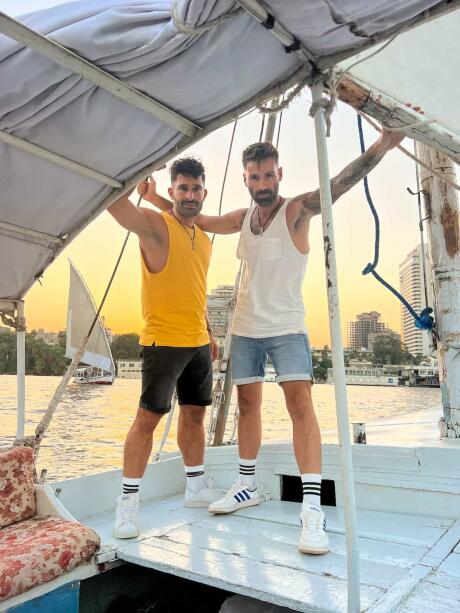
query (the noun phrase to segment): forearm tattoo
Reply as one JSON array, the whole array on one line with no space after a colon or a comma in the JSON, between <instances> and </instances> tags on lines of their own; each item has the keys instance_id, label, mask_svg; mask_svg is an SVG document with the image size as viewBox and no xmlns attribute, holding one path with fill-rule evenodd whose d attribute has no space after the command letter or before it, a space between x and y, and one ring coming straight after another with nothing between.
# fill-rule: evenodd
<instances>
[{"instance_id":1,"label":"forearm tattoo","mask_svg":"<svg viewBox=\"0 0 460 613\"><path fill-rule=\"evenodd\" d=\"M335 177L330 181L331 187L332 201L334 202L361 180L378 164L387 151L374 150L371 148L348 165ZM305 211L314 214L321 213L319 189L300 197Z\"/></svg>"}]
</instances>

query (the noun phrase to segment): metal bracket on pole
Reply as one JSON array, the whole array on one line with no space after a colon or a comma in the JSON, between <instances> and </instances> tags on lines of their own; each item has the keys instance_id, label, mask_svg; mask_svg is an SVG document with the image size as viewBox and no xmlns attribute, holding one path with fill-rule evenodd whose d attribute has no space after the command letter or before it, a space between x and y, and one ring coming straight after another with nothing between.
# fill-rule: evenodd
<instances>
[{"instance_id":1,"label":"metal bracket on pole","mask_svg":"<svg viewBox=\"0 0 460 613\"><path fill-rule=\"evenodd\" d=\"M344 509L347 546L348 590L348 613L360 613L360 574L356 516L356 507L349 425L348 409L339 304L336 257L332 211L332 200L326 139L325 111L322 104L323 84L318 82L312 87L318 166L326 275L330 330L332 347L332 354L335 394L341 461Z\"/></svg>"}]
</instances>

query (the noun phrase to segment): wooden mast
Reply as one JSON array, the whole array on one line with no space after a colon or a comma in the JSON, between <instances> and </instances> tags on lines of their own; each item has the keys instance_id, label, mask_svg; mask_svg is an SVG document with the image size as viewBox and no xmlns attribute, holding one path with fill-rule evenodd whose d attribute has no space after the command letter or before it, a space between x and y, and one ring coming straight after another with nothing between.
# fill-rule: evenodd
<instances>
[{"instance_id":1,"label":"wooden mast","mask_svg":"<svg viewBox=\"0 0 460 613\"><path fill-rule=\"evenodd\" d=\"M424 201L427 224L430 256L435 298L435 315L440 379L444 414L440 421L441 437L460 438L460 248L459 211L457 192L451 185L441 180L425 168L420 167L420 184ZM455 182L455 168L452 160L438 151L423 144L417 142L417 157L433 168Z\"/></svg>"}]
</instances>

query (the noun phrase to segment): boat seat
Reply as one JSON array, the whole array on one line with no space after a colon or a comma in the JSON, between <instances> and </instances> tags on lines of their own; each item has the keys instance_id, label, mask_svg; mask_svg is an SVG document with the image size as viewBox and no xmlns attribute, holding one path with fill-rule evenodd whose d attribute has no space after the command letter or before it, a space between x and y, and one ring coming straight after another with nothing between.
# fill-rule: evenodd
<instances>
[{"instance_id":1,"label":"boat seat","mask_svg":"<svg viewBox=\"0 0 460 613\"><path fill-rule=\"evenodd\" d=\"M41 516L37 514L37 509L33 476L34 467L32 449L16 447L0 454L0 601L14 596L43 583L50 581L89 560L99 547L99 537L94 531L77 522L54 516Z\"/></svg>"}]
</instances>

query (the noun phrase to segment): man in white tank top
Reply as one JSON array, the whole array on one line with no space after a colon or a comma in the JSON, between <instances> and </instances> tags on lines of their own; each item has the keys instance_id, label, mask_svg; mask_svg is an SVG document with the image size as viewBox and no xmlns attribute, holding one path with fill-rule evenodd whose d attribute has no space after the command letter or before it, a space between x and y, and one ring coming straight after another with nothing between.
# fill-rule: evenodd
<instances>
[{"instance_id":1,"label":"man in white tank top","mask_svg":"<svg viewBox=\"0 0 460 613\"><path fill-rule=\"evenodd\" d=\"M245 264L232 326L232 375L238 391L239 414L238 427L239 461L239 479L224 497L209 506L211 513L229 513L241 508L259 504L264 499L258 494L255 471L257 455L261 444L261 404L265 367L269 357L276 371L276 380L283 388L287 409L293 422L293 442L295 455L302 481L303 497L301 514L302 530L298 549L304 553L321 554L330 551L324 515L320 505L321 483L321 437L314 411L311 394L313 375L311 354L304 320L305 314L301 291L309 249L308 235L311 218L321 212L319 190L311 191L290 199L279 196L279 183L282 178L282 168L278 165L278 151L270 143L254 143L243 152L244 181L255 204L248 209L240 209L219 217L199 215L194 222L206 232L225 234L241 231L237 255ZM405 135L383 130L380 138L362 155L331 180L332 197L334 202L371 171L388 151L400 143ZM156 193L155 181L141 183L141 191L147 199L165 210L171 204Z\"/></svg>"}]
</instances>

